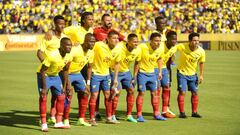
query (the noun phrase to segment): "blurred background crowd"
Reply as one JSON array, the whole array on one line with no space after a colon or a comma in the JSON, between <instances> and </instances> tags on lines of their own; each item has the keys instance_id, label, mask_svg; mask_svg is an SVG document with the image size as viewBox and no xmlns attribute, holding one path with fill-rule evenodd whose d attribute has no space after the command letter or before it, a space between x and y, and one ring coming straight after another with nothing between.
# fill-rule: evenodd
<instances>
[{"instance_id":1,"label":"blurred background crowd","mask_svg":"<svg viewBox=\"0 0 240 135\"><path fill-rule=\"evenodd\" d=\"M137 0L63 0L0 0L0 34L34 33L43 33L52 28L52 20L55 15L63 15L67 22L67 26L72 25L78 25L81 17L81 13L85 11L89 11L94 13L94 26L100 25L101 21L101 16L105 13L109 13L113 18L113 27L121 32L121 33L126 34L133 32L139 35L142 39L144 41L152 30L155 29L154 18L160 15L165 15L168 21L167 24L170 29L174 29L178 33L188 33L192 32L207 33L240 33L240 0Z\"/></svg>"}]
</instances>

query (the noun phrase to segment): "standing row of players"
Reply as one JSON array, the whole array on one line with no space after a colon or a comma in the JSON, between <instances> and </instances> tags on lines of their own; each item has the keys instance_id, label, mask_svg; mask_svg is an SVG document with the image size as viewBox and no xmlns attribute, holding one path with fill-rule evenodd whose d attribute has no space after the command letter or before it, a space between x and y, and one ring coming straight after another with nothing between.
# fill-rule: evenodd
<instances>
[{"instance_id":1,"label":"standing row of players","mask_svg":"<svg viewBox=\"0 0 240 135\"><path fill-rule=\"evenodd\" d=\"M55 29L47 33L44 38L37 53L38 57L41 62L37 72L38 84L38 89L40 94L39 101L39 108L42 127L42 131L48 131L47 121L46 117L47 111L47 95L49 88L52 93L50 116L51 114L50 122L53 122L55 128L70 128L69 118L70 106L73 93L73 88L77 94L79 109L79 118L76 125L93 126L97 125L95 118L99 90L102 90L104 94L104 102L106 110L106 123L114 124L119 123L115 115L121 89L126 89L127 93L126 102L127 100L127 121L134 122L145 122L142 112L143 98L146 90L150 90L153 110L153 117L157 120L166 120L166 118L174 118L175 116L169 109L170 90L169 75L168 70L174 54L177 50L181 53L177 72L179 96L178 97L178 102L180 114L179 118L186 118L184 111L184 96L187 89L192 91L192 117L202 117L197 113L198 99L197 90L198 78L196 74L196 68L198 63L200 63L200 71L199 82L203 82L203 73L205 58L204 50L199 45L199 34L193 32L189 36L189 43L176 45L177 37L176 33L172 31L168 32L164 29L166 22L165 17L157 17L155 20L157 28L151 35L148 43L139 44L137 34L129 34L126 40L122 35L111 28L111 16L105 13L102 18L103 25L92 30L93 18L93 14L89 12L85 12L82 16L81 21L81 26L70 26L65 28L65 22L63 16L56 16L54 19ZM134 104L134 90L136 82L138 93L136 100L137 114L137 120L132 115L132 111ZM162 107L162 115L159 111L161 88L163 100ZM133 76L129 69L129 63L135 62ZM89 104L90 122L86 121L85 116ZM63 116L64 122L61 121ZM85 74L83 78L82 73Z\"/></svg>"}]
</instances>

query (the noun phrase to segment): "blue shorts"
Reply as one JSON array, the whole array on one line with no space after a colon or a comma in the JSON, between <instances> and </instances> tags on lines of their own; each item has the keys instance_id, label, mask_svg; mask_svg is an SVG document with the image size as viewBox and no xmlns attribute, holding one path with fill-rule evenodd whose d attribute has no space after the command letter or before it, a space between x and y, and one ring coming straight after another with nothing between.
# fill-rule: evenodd
<instances>
[{"instance_id":1,"label":"blue shorts","mask_svg":"<svg viewBox=\"0 0 240 135\"><path fill-rule=\"evenodd\" d=\"M155 68L154 72L155 72L156 77L158 81L158 87L169 87L169 76L168 69L166 68L162 68L162 79L160 80L158 79L158 75L159 71L158 68Z\"/></svg>"},{"instance_id":2,"label":"blue shorts","mask_svg":"<svg viewBox=\"0 0 240 135\"><path fill-rule=\"evenodd\" d=\"M125 89L133 88L132 81L132 76L130 71L126 72L119 72L118 75L118 90ZM114 78L114 72L111 72L111 80L113 84Z\"/></svg>"},{"instance_id":3,"label":"blue shorts","mask_svg":"<svg viewBox=\"0 0 240 135\"><path fill-rule=\"evenodd\" d=\"M91 78L91 86L90 91L93 92L99 92L99 88L100 88L105 91L109 91L110 89L111 82L111 78L110 75L102 76L98 75L94 75L94 73Z\"/></svg>"},{"instance_id":4,"label":"blue shorts","mask_svg":"<svg viewBox=\"0 0 240 135\"><path fill-rule=\"evenodd\" d=\"M157 81L156 76L154 72L152 73L145 73L139 72L137 76L138 90L139 91L143 92L147 90L156 91L157 89Z\"/></svg>"},{"instance_id":5,"label":"blue shorts","mask_svg":"<svg viewBox=\"0 0 240 135\"><path fill-rule=\"evenodd\" d=\"M55 96L63 94L63 88L61 78L58 76L46 76L46 82L47 90L51 89L51 90L52 95L56 95ZM37 73L37 78L38 88L38 92L40 93L43 87L43 85L42 87L41 77L40 73Z\"/></svg>"},{"instance_id":6,"label":"blue shorts","mask_svg":"<svg viewBox=\"0 0 240 135\"><path fill-rule=\"evenodd\" d=\"M197 92L198 88L198 78L196 74L191 76L184 75L178 72L177 73L178 90L181 91L186 91L188 86L188 90L191 91Z\"/></svg>"},{"instance_id":7,"label":"blue shorts","mask_svg":"<svg viewBox=\"0 0 240 135\"><path fill-rule=\"evenodd\" d=\"M81 73L78 73L74 74L69 74L69 78L71 83L74 88L75 92L84 91L86 88L86 84L85 80L82 75Z\"/></svg>"}]
</instances>

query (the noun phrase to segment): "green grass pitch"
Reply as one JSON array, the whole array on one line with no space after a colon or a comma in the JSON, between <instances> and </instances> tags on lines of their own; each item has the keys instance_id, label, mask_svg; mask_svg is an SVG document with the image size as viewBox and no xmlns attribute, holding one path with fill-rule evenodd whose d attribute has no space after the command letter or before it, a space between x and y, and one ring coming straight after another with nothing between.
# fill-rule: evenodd
<instances>
[{"instance_id":1,"label":"green grass pitch","mask_svg":"<svg viewBox=\"0 0 240 135\"><path fill-rule=\"evenodd\" d=\"M70 130L58 130L50 127L47 134L52 135L70 134L87 135L161 135L233 135L240 135L240 56L240 52L236 51L206 51L206 58L204 83L199 86L199 113L204 117L200 119L189 117L187 119L178 119L180 118L168 119L166 122L153 120L152 115L152 108L150 102L150 95L147 90L144 100L143 110L145 118L148 122L135 124L124 121L125 118L126 104L125 100L126 92L122 90L117 114L121 119L120 124L114 125L108 125L101 121L97 127L83 127L75 126L77 114L77 99L75 94L73 98L70 117L71 117L70 121L72 126ZM39 117L38 110L38 97L36 77L36 69L39 63L36 57L36 52L0 52L0 134L5 135L32 135L45 134L40 131L40 127L38 124ZM178 110L176 98L177 96L176 85L175 68L174 73L173 83L171 95L171 109L178 115ZM188 92L185 98L185 105L186 115L191 116L190 92ZM102 100L100 106L102 114L104 114L104 105ZM134 105L134 116L137 108ZM49 110L50 100L48 100L48 112ZM101 100L103 97L101 93Z\"/></svg>"}]
</instances>

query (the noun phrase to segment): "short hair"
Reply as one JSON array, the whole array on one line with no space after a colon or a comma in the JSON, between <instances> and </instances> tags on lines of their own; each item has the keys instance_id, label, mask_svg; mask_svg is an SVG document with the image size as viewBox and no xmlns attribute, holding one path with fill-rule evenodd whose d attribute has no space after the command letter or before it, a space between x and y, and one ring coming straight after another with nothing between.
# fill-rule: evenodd
<instances>
[{"instance_id":1,"label":"short hair","mask_svg":"<svg viewBox=\"0 0 240 135\"><path fill-rule=\"evenodd\" d=\"M61 37L60 44L64 44L62 43L66 40L70 40L71 42L70 38L66 37L63 37L62 39Z\"/></svg>"},{"instance_id":2,"label":"short hair","mask_svg":"<svg viewBox=\"0 0 240 135\"><path fill-rule=\"evenodd\" d=\"M107 37L111 37L113 35L118 35L120 34L116 31L114 30L113 30L109 31L109 32Z\"/></svg>"},{"instance_id":3,"label":"short hair","mask_svg":"<svg viewBox=\"0 0 240 135\"><path fill-rule=\"evenodd\" d=\"M161 37L161 35L157 32L155 32L151 34L150 39L151 40L156 37Z\"/></svg>"},{"instance_id":4,"label":"short hair","mask_svg":"<svg viewBox=\"0 0 240 135\"><path fill-rule=\"evenodd\" d=\"M104 14L103 15L101 19L103 21L106 16L112 17L109 15L111 14L106 13Z\"/></svg>"},{"instance_id":5,"label":"short hair","mask_svg":"<svg viewBox=\"0 0 240 135\"><path fill-rule=\"evenodd\" d=\"M176 35L178 34L174 31L170 31L168 32L167 33L166 38L168 39L170 37L174 35Z\"/></svg>"},{"instance_id":6,"label":"short hair","mask_svg":"<svg viewBox=\"0 0 240 135\"><path fill-rule=\"evenodd\" d=\"M197 33L193 32L194 33L190 33L188 37L189 41L192 41L193 37L198 36L196 37L200 37L201 36Z\"/></svg>"},{"instance_id":7,"label":"short hair","mask_svg":"<svg viewBox=\"0 0 240 135\"><path fill-rule=\"evenodd\" d=\"M64 17L60 15L58 15L54 17L54 23L58 22L57 21L57 20L61 19L59 20L64 20Z\"/></svg>"},{"instance_id":8,"label":"short hair","mask_svg":"<svg viewBox=\"0 0 240 135\"><path fill-rule=\"evenodd\" d=\"M91 12L83 12L81 15L81 23L80 21L81 25L84 25L86 17L90 15L94 16L93 15L93 13Z\"/></svg>"},{"instance_id":9,"label":"short hair","mask_svg":"<svg viewBox=\"0 0 240 135\"><path fill-rule=\"evenodd\" d=\"M94 37L95 38L93 34L92 33L88 33L85 35L85 39L89 37Z\"/></svg>"},{"instance_id":10,"label":"short hair","mask_svg":"<svg viewBox=\"0 0 240 135\"><path fill-rule=\"evenodd\" d=\"M157 25L157 21L160 20L165 19L165 17L163 16L159 16L155 18L155 22Z\"/></svg>"},{"instance_id":11,"label":"short hair","mask_svg":"<svg viewBox=\"0 0 240 135\"><path fill-rule=\"evenodd\" d=\"M129 34L127 38L128 40L129 41L136 37L137 39L138 37L136 34L132 33L130 34Z\"/></svg>"}]
</instances>

